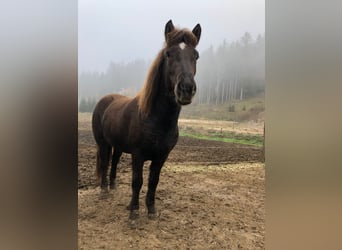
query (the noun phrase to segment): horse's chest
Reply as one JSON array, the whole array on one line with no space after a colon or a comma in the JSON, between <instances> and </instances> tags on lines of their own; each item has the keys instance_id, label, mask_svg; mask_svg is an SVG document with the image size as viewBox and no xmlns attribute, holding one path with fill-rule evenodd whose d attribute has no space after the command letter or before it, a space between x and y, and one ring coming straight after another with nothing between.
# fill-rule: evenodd
<instances>
[{"instance_id":1,"label":"horse's chest","mask_svg":"<svg viewBox=\"0 0 342 250\"><path fill-rule=\"evenodd\" d=\"M146 132L143 144L143 148L146 154L154 156L162 155L167 154L170 152L177 142L178 138L178 130L168 131L163 131L159 130L161 131L146 131Z\"/></svg>"}]
</instances>

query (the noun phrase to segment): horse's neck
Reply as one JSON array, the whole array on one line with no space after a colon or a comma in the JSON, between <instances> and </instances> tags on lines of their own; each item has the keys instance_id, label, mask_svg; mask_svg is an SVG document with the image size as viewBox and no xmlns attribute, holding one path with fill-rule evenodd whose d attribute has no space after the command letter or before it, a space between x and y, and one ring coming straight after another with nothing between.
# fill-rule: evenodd
<instances>
[{"instance_id":1,"label":"horse's neck","mask_svg":"<svg viewBox=\"0 0 342 250\"><path fill-rule=\"evenodd\" d=\"M151 113L154 116L161 122L166 126L173 127L177 126L179 116L181 108L179 104L176 103L175 98L172 94L171 96L166 89L164 89L166 85L165 82L161 82L159 86L161 88L154 102L154 106Z\"/></svg>"}]
</instances>

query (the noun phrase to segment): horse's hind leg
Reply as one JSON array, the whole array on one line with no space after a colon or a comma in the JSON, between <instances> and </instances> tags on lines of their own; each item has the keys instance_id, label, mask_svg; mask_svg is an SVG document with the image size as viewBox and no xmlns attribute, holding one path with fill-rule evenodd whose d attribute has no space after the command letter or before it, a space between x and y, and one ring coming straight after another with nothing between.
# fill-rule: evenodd
<instances>
[{"instance_id":1,"label":"horse's hind leg","mask_svg":"<svg viewBox=\"0 0 342 250\"><path fill-rule=\"evenodd\" d=\"M114 150L112 158L112 164L110 174L110 184L109 182L110 189L115 189L115 183L116 175L117 165L119 161L122 154L122 151L118 150L119 149L114 148Z\"/></svg>"},{"instance_id":2,"label":"horse's hind leg","mask_svg":"<svg viewBox=\"0 0 342 250\"><path fill-rule=\"evenodd\" d=\"M107 144L103 145L99 145L98 150L98 174L100 178L101 176L101 190L104 191L108 191L108 186L107 175L109 163L111 152L111 146Z\"/></svg>"}]
</instances>

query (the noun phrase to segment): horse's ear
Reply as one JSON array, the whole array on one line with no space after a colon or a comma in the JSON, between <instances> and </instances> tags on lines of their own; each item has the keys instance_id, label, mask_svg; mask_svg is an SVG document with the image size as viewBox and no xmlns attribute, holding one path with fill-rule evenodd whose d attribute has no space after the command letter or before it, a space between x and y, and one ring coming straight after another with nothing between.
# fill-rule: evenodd
<instances>
[{"instance_id":1,"label":"horse's ear","mask_svg":"<svg viewBox=\"0 0 342 250\"><path fill-rule=\"evenodd\" d=\"M167 40L167 37L168 33L174 30L174 26L172 22L172 20L170 20L166 23L165 30L165 40Z\"/></svg>"},{"instance_id":2,"label":"horse's ear","mask_svg":"<svg viewBox=\"0 0 342 250\"><path fill-rule=\"evenodd\" d=\"M196 36L197 40L197 44L199 42L201 34L201 28L200 24L197 24L192 31L192 33Z\"/></svg>"}]
</instances>

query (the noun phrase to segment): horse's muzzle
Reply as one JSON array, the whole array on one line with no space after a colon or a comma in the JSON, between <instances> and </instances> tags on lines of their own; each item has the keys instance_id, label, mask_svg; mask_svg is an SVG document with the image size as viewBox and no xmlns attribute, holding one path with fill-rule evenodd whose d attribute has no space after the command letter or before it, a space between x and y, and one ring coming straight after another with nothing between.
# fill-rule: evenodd
<instances>
[{"instance_id":1,"label":"horse's muzzle","mask_svg":"<svg viewBox=\"0 0 342 250\"><path fill-rule=\"evenodd\" d=\"M177 83L175 90L176 97L176 101L181 105L187 105L191 103L192 101L192 99L196 92L196 85L194 81L193 80L185 82L185 81Z\"/></svg>"}]
</instances>

